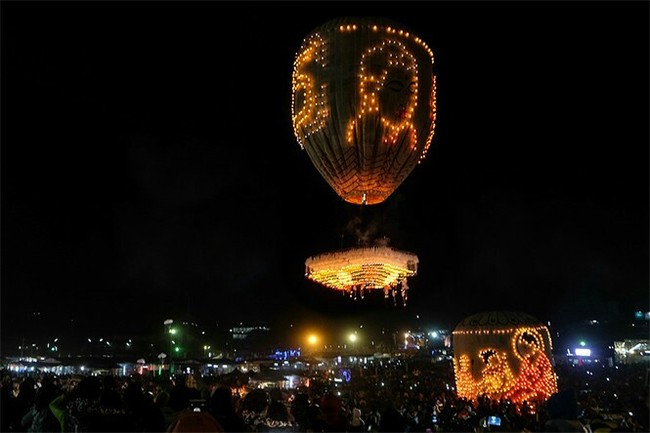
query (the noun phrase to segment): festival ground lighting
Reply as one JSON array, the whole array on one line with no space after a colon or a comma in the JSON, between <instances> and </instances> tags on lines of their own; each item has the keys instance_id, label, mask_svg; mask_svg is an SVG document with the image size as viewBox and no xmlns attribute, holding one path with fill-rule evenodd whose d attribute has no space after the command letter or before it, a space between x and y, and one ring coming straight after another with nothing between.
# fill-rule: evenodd
<instances>
[{"instance_id":1,"label":"festival ground lighting","mask_svg":"<svg viewBox=\"0 0 650 433\"><path fill-rule=\"evenodd\" d=\"M327 287L344 292L353 298L364 297L365 290L383 290L385 298L392 295L396 304L396 292L399 287L403 304L406 304L408 288L407 278L417 275L418 257L412 253L401 251L385 246L375 246L371 247L353 248L329 252L310 257L305 262L305 273L306 277Z\"/></svg>"}]
</instances>

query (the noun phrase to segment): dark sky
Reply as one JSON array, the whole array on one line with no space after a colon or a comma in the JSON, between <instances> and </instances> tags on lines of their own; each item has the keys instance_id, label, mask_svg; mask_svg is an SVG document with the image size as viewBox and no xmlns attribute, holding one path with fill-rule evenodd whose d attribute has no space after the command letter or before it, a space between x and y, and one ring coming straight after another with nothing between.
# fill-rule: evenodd
<instances>
[{"instance_id":1,"label":"dark sky","mask_svg":"<svg viewBox=\"0 0 650 433\"><path fill-rule=\"evenodd\" d=\"M469 314L498 309L525 311L543 321L603 317L627 321L634 310L649 310L649 168L649 55L648 2L105 2L2 2L2 303L2 338L19 335L36 326L84 328L84 332L129 332L160 327L169 316L222 326L263 321L277 327L308 321L327 323L435 324L452 328ZM296 52L307 33L330 19L347 16L384 16L410 27L434 52L438 91L437 129L428 156L385 203L363 208L343 202L325 182L294 138L291 122L291 75ZM311 255L355 244L352 226L371 236L389 236L391 246L418 254L419 274L411 279L408 305L395 307L380 296L355 301L305 280L304 260Z\"/></svg>"}]
</instances>

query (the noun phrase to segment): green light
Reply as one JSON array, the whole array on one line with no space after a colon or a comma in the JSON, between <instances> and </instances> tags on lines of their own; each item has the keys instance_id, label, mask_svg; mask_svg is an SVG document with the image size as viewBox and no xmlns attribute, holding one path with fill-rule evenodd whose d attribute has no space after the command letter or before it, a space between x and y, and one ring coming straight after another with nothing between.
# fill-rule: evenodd
<instances>
[{"instance_id":1,"label":"green light","mask_svg":"<svg viewBox=\"0 0 650 433\"><path fill-rule=\"evenodd\" d=\"M179 352L180 350L181 349L177 346L176 348L175 346L175 352Z\"/></svg>"},{"instance_id":2,"label":"green light","mask_svg":"<svg viewBox=\"0 0 650 433\"><path fill-rule=\"evenodd\" d=\"M580 346L584 346L582 347L586 346L586 342L583 340L579 342Z\"/></svg>"}]
</instances>

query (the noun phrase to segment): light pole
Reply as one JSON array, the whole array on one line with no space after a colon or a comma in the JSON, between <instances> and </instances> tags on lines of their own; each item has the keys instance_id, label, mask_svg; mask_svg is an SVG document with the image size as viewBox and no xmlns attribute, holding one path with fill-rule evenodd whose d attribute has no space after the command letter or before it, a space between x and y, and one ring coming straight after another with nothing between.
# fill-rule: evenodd
<instances>
[{"instance_id":1,"label":"light pole","mask_svg":"<svg viewBox=\"0 0 650 433\"><path fill-rule=\"evenodd\" d=\"M169 339L169 357L170 375L173 374L172 350L172 348L173 342L172 337L175 332L175 330L171 327L173 323L173 319L166 319L163 323L167 328L167 332ZM164 356L163 358L162 357L164 363Z\"/></svg>"},{"instance_id":2,"label":"light pole","mask_svg":"<svg viewBox=\"0 0 650 433\"><path fill-rule=\"evenodd\" d=\"M319 337L315 334L311 334L307 336L307 341L309 345L310 355L312 355L313 356L316 349L316 345L319 341Z\"/></svg>"},{"instance_id":3,"label":"light pole","mask_svg":"<svg viewBox=\"0 0 650 433\"><path fill-rule=\"evenodd\" d=\"M175 349L173 346L177 343L173 340L174 335L178 332L175 328L171 328L169 329L170 339L170 370L173 375L174 371L173 354L174 348L177 352L178 350L178 345Z\"/></svg>"},{"instance_id":4,"label":"light pole","mask_svg":"<svg viewBox=\"0 0 650 433\"><path fill-rule=\"evenodd\" d=\"M358 337L355 330L355 332L354 333L350 333L348 336L349 342L350 340L350 348L349 352L352 354L354 353L355 349L355 342L356 342Z\"/></svg>"}]
</instances>

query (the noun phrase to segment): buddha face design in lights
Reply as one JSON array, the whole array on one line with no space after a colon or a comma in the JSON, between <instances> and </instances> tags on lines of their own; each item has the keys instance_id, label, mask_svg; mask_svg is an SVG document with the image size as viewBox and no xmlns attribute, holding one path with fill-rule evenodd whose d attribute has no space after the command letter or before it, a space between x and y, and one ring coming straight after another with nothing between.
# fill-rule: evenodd
<instances>
[{"instance_id":1,"label":"buddha face design in lights","mask_svg":"<svg viewBox=\"0 0 650 433\"><path fill-rule=\"evenodd\" d=\"M454 363L458 395L470 399L486 394L491 400L505 398L517 403L545 400L557 391L556 377L549 359L544 337L538 328L523 327L510 330L491 331L469 337L478 344L459 345L470 350L457 356Z\"/></svg>"},{"instance_id":2,"label":"buddha face design in lights","mask_svg":"<svg viewBox=\"0 0 650 433\"><path fill-rule=\"evenodd\" d=\"M386 40L381 44L368 48L362 57L359 68L360 90L358 97L360 105L348 122L346 138L347 142L352 143L357 135L358 122L368 122L377 123L376 116L380 119L382 141L384 145L393 146L401 139L405 139L409 149L415 149L417 140L417 133L412 123L413 113L417 104L417 62L414 56L405 49L404 45L394 40Z\"/></svg>"},{"instance_id":3,"label":"buddha face design in lights","mask_svg":"<svg viewBox=\"0 0 650 433\"><path fill-rule=\"evenodd\" d=\"M545 399L557 391L557 381L551 363L544 350L544 341L538 330L533 329L517 329L512 337L513 347L513 353L520 362L519 374L514 384L506 394L506 397L514 401L526 401Z\"/></svg>"}]
</instances>

